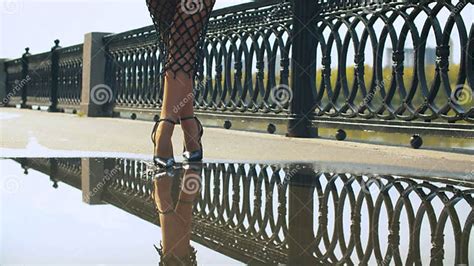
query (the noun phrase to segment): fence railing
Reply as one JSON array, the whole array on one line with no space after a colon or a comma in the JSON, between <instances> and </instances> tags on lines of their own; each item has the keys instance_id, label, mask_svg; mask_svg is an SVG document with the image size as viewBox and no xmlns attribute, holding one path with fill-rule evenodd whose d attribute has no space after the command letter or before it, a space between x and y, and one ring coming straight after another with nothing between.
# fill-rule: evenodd
<instances>
[{"instance_id":1,"label":"fence railing","mask_svg":"<svg viewBox=\"0 0 474 266\"><path fill-rule=\"evenodd\" d=\"M82 75L82 65L83 45L82 44L59 49L57 51L59 59L58 62L58 101L60 105L79 105L81 101Z\"/></svg>"},{"instance_id":2,"label":"fence railing","mask_svg":"<svg viewBox=\"0 0 474 266\"><path fill-rule=\"evenodd\" d=\"M287 263L299 265L352 264L397 264L468 265L472 257L472 228L474 220L474 185L471 172L456 179L369 173L355 173L333 170L329 171L318 169L310 164L254 164L225 162L205 163L199 174L200 189L193 210L192 240L246 263L252 262L270 264ZM51 175L53 186L57 187L57 182L65 182L81 190L81 177L83 194L92 193L102 202L111 204L143 219L159 225L158 215L154 207L152 197L154 176L149 174L149 162L119 158L55 158L48 159L24 158L18 160L25 169L32 168ZM179 179L184 175L184 169L180 169L174 178Z\"/></svg>"},{"instance_id":3,"label":"fence railing","mask_svg":"<svg viewBox=\"0 0 474 266\"><path fill-rule=\"evenodd\" d=\"M27 62L28 67L27 74L31 79L31 82L27 83L25 87L26 91L27 100L32 104L38 104L49 105L51 97L52 79L52 73L51 52L34 55L26 55L23 57Z\"/></svg>"},{"instance_id":4,"label":"fence railing","mask_svg":"<svg viewBox=\"0 0 474 266\"><path fill-rule=\"evenodd\" d=\"M436 124L436 128L452 128L455 121L468 135L473 136L474 106L472 91L474 84L474 18L464 15L474 11L472 2L464 0L455 1L425 0L420 1L370 0L279 1L269 0L235 6L214 11L210 20L206 41L202 76L195 78L195 105L199 114L231 119L236 116L268 119L307 119L312 125L351 124L375 124L387 128L387 124L404 129L411 126L421 127ZM152 26L102 37L105 53L104 84L98 84L110 89L111 107L115 113L156 112L162 105L163 83L158 74L161 70L159 58L162 54L157 45L157 34ZM20 70L21 59L6 61L8 92L14 92L19 95L25 90L32 101L53 102L59 98L59 104L80 105L82 65L81 45L56 50L60 60L52 65L53 52L26 57L27 72L33 79L16 92L15 85L27 76ZM11 103L18 102L18 97L11 97ZM54 88L57 82L57 96Z\"/></svg>"},{"instance_id":5,"label":"fence railing","mask_svg":"<svg viewBox=\"0 0 474 266\"><path fill-rule=\"evenodd\" d=\"M22 88L28 80L23 78L24 77L23 72L24 67L21 59L16 59L5 62L6 79L6 99L3 100L2 104L16 103L22 101L22 94L26 91ZM24 98L26 99L26 95Z\"/></svg>"},{"instance_id":6,"label":"fence railing","mask_svg":"<svg viewBox=\"0 0 474 266\"><path fill-rule=\"evenodd\" d=\"M59 40L55 40L55 46L48 52L39 54L31 55L28 47L20 59L11 60L5 62L5 67L7 76L6 87L6 99L13 104L20 104L24 107L29 107L33 105L42 106L48 106L51 111L57 111L58 107L75 106L80 106L82 87L82 72L83 50L83 44L76 45L64 48L59 47Z\"/></svg>"}]
</instances>

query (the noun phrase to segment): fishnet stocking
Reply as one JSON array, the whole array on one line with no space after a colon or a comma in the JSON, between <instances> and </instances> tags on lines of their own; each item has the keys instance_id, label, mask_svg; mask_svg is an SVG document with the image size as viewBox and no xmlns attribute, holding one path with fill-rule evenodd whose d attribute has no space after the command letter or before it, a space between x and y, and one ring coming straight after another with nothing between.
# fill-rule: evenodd
<instances>
[{"instance_id":1,"label":"fishnet stocking","mask_svg":"<svg viewBox=\"0 0 474 266\"><path fill-rule=\"evenodd\" d=\"M203 45L209 19L215 0L146 0L148 8L159 37L159 46L163 54L162 58L164 67L161 74L172 73L175 79L177 71L181 71L188 74L190 78L195 75L201 74L200 66L203 59Z\"/></svg>"}]
</instances>

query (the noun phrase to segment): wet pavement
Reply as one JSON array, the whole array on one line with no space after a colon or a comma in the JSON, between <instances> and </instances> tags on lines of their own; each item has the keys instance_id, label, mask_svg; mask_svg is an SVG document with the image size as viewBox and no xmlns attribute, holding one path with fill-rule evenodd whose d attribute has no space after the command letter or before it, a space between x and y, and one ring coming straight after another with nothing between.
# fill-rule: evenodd
<instances>
[{"instance_id":1,"label":"wet pavement","mask_svg":"<svg viewBox=\"0 0 474 266\"><path fill-rule=\"evenodd\" d=\"M425 149L415 150L411 148L353 142L349 131L347 141L319 138L315 139L291 138L278 135L248 132L211 127L205 127L203 138L204 158L242 162L270 162L287 161L317 163L336 169L359 170L363 172L387 172L391 174L412 174L449 177L454 178L468 174L474 163L474 139L458 140L459 144L453 144L447 137L438 138L438 142L464 149L461 153L455 148L444 151ZM5 157L119 157L149 159L153 151L150 135L153 122L111 118L94 118L62 113L50 113L31 110L8 108L0 108L0 156ZM178 125L174 130L173 139L175 156L179 161L183 138L181 130ZM401 137L393 134L383 139L389 142Z\"/></svg>"},{"instance_id":2,"label":"wet pavement","mask_svg":"<svg viewBox=\"0 0 474 266\"><path fill-rule=\"evenodd\" d=\"M464 175L440 176L407 171L403 175L384 169L368 169L349 165L344 168L319 163L276 161L244 162L225 160L206 160L202 163L180 164L166 171L154 168L147 159L120 157L95 157L58 158L6 157L0 160L1 226L0 264L54 264L67 265L90 264L155 265L160 261L177 261L191 265L195 260L200 265L280 264L301 265L356 264L383 265L418 264L449 265L474 263L474 238L472 228L474 217L474 167L463 169Z\"/></svg>"}]
</instances>

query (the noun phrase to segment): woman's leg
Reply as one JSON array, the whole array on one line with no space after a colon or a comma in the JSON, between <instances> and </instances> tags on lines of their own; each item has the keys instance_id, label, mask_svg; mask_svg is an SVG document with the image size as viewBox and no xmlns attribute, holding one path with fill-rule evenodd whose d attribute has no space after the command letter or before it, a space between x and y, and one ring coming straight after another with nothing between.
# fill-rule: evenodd
<instances>
[{"instance_id":1,"label":"woman's leg","mask_svg":"<svg viewBox=\"0 0 474 266\"><path fill-rule=\"evenodd\" d=\"M147 6L154 25L160 40L159 46L163 49L167 49L166 45L169 43L169 34L175 13L176 9L176 4L177 6L179 0L146 0Z\"/></svg>"},{"instance_id":2,"label":"woman's leg","mask_svg":"<svg viewBox=\"0 0 474 266\"><path fill-rule=\"evenodd\" d=\"M199 1L193 0L183 0L178 2L174 16L169 38L169 54L168 61L165 66L166 72L166 78L170 86L170 90L179 95L179 103L173 108L179 117L194 116L194 109L193 78L195 74L195 69L198 58L205 35L210 14L216 1L214 0L203 0ZM186 150L196 150L200 148L197 138L199 128L195 120L183 120L181 125L185 138Z\"/></svg>"},{"instance_id":3,"label":"woman's leg","mask_svg":"<svg viewBox=\"0 0 474 266\"><path fill-rule=\"evenodd\" d=\"M145 0L159 38L159 42L158 42L161 53L168 54L170 39L170 30L171 30L178 0ZM175 125L165 122L161 122L155 134L156 149L155 154L161 157L168 158L173 156L173 151L171 139ZM172 112L174 106L179 102L179 95L175 89L175 84L169 82L169 80L165 77L164 88L164 94L162 110L160 114L160 118L170 118L178 122L179 115Z\"/></svg>"},{"instance_id":4,"label":"woman's leg","mask_svg":"<svg viewBox=\"0 0 474 266\"><path fill-rule=\"evenodd\" d=\"M204 0L200 1L190 0L147 0L147 4L156 29L159 35L161 52L165 52L166 62L164 67L165 77L163 101L162 111L160 117L162 118L166 117L175 120L179 117L190 116L194 114L193 103L194 103L193 84L193 78L198 54L200 51L202 42L204 38L206 27L210 14L215 3L215 0ZM155 153L161 157L169 157L173 155L171 140L174 126L169 123L160 123L155 137L157 144ZM184 133L187 150L195 150L199 148L197 140L198 127L194 120L186 120L181 124Z\"/></svg>"}]
</instances>

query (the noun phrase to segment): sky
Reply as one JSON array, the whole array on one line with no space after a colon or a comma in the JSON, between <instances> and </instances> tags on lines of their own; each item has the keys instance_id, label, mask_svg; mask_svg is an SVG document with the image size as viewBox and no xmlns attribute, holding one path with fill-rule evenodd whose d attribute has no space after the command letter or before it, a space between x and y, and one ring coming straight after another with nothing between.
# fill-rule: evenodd
<instances>
[{"instance_id":1,"label":"sky","mask_svg":"<svg viewBox=\"0 0 474 266\"><path fill-rule=\"evenodd\" d=\"M0 265L137 265L146 266L157 265L157 259L158 255L152 245L159 245L162 235L159 227L111 205L88 205L82 202L82 192L60 181L57 189L53 189L49 176L30 168L27 175L23 175L23 170L18 163L12 160L0 159L0 184L8 184L7 189L0 188ZM198 264L207 265L213 263L217 265L241 265L237 261L197 243L191 242L197 251Z\"/></svg>"},{"instance_id":2,"label":"sky","mask_svg":"<svg viewBox=\"0 0 474 266\"><path fill-rule=\"evenodd\" d=\"M59 39L62 47L83 43L84 34L88 32L103 32L118 33L138 28L152 24L145 0L26 0L0 0L0 58L19 58L24 51L24 47L29 47L32 54L49 51L54 44L54 39ZM215 9L231 5L248 2L248 0L217 0Z\"/></svg>"},{"instance_id":3,"label":"sky","mask_svg":"<svg viewBox=\"0 0 474 266\"><path fill-rule=\"evenodd\" d=\"M132 30L152 24L145 0L17 0L0 0L0 58L19 58L24 51L25 47L29 47L31 55L49 51L54 44L54 39L59 39L62 47L83 43L84 34L90 32L102 32L117 33ZM468 4L461 13L468 32L474 21L474 5ZM459 36L456 28L451 36L453 40L452 54L454 63L459 63L461 55L460 51ZM217 0L215 10L227 6L250 2L250 0ZM443 11L437 17L443 27L449 16L449 12ZM427 47L436 47L435 34L430 34L426 41ZM369 43L366 49L366 64L372 64L371 47ZM423 24L426 20L426 16L419 16L415 22L420 31ZM379 33L383 26L380 21L373 28ZM391 57L384 56L384 65L390 64ZM354 50L350 47L347 58L353 58ZM403 23L400 18L395 24L396 28L402 27ZM411 37L408 37L406 48L412 48ZM334 48L332 56L337 57L337 52ZM334 59L332 64L336 65L338 60ZM391 48L391 44L387 44L386 48ZM321 64L318 59L318 68ZM343 30L339 32L344 34Z\"/></svg>"}]
</instances>

